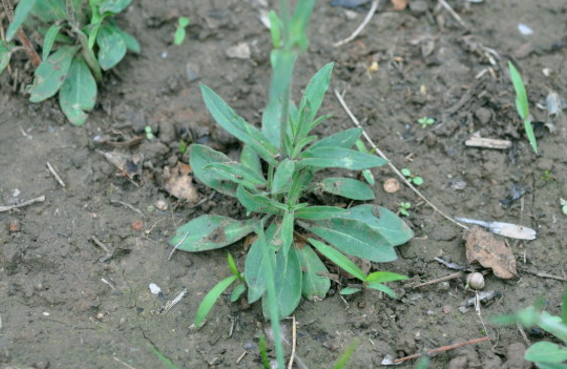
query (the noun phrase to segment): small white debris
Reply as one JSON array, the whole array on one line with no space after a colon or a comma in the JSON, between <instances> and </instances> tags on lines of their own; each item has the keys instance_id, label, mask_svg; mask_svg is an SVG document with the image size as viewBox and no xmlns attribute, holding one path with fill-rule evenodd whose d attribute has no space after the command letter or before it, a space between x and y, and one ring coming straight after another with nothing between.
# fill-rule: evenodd
<instances>
[{"instance_id":1,"label":"small white debris","mask_svg":"<svg viewBox=\"0 0 567 369\"><path fill-rule=\"evenodd\" d=\"M50 313L48 312L43 312L42 315L46 316L50 316Z\"/></svg>"},{"instance_id":2,"label":"small white debris","mask_svg":"<svg viewBox=\"0 0 567 369\"><path fill-rule=\"evenodd\" d=\"M553 70L549 68L544 68L542 69L542 73L543 73L545 77L549 77L552 74Z\"/></svg>"},{"instance_id":3,"label":"small white debris","mask_svg":"<svg viewBox=\"0 0 567 369\"><path fill-rule=\"evenodd\" d=\"M381 365L386 366L395 365L399 365L402 363L394 363L394 358L392 355L388 354L384 357L384 358L381 363Z\"/></svg>"},{"instance_id":4,"label":"small white debris","mask_svg":"<svg viewBox=\"0 0 567 369\"><path fill-rule=\"evenodd\" d=\"M157 285L153 283L151 283L149 284L149 288L151 292L151 293L156 295L160 293L161 292L161 288Z\"/></svg>"},{"instance_id":5,"label":"small white debris","mask_svg":"<svg viewBox=\"0 0 567 369\"><path fill-rule=\"evenodd\" d=\"M167 210L168 206L168 203L164 200L160 200L156 201L155 206L158 210L163 211Z\"/></svg>"},{"instance_id":6,"label":"small white debris","mask_svg":"<svg viewBox=\"0 0 567 369\"><path fill-rule=\"evenodd\" d=\"M250 47L247 43L243 42L231 47L226 50L226 54L229 58L244 59L250 59L251 55L251 52Z\"/></svg>"},{"instance_id":7,"label":"small white debris","mask_svg":"<svg viewBox=\"0 0 567 369\"><path fill-rule=\"evenodd\" d=\"M19 189L17 189L17 188L13 190L12 193L12 197L18 197L20 194L21 193Z\"/></svg>"},{"instance_id":8,"label":"small white debris","mask_svg":"<svg viewBox=\"0 0 567 369\"><path fill-rule=\"evenodd\" d=\"M161 58L164 59L165 59L169 56L168 55L167 51L165 51L161 54Z\"/></svg>"},{"instance_id":9,"label":"small white debris","mask_svg":"<svg viewBox=\"0 0 567 369\"><path fill-rule=\"evenodd\" d=\"M534 33L533 29L527 25L522 23L519 23L518 26L518 30L522 35L526 36L533 35Z\"/></svg>"},{"instance_id":10,"label":"small white debris","mask_svg":"<svg viewBox=\"0 0 567 369\"><path fill-rule=\"evenodd\" d=\"M258 17L260 21L266 28L271 29L271 23L269 19L268 12L267 10L261 9L259 12Z\"/></svg>"}]
</instances>

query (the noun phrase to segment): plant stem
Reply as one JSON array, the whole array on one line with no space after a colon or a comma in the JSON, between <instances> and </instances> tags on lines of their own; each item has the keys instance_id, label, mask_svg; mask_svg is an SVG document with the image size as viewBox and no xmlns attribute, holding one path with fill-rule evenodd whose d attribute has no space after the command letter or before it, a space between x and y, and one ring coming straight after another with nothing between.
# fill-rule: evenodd
<instances>
[{"instance_id":1,"label":"plant stem","mask_svg":"<svg viewBox=\"0 0 567 369\"><path fill-rule=\"evenodd\" d=\"M17 33L19 39L26 51L30 59L36 68L41 63L41 59L33 47L31 43L27 37L22 27L20 27ZM14 17L13 8L12 4L11 4L10 0L2 0L2 4L6 13L8 17L9 22L12 22Z\"/></svg>"}]
</instances>

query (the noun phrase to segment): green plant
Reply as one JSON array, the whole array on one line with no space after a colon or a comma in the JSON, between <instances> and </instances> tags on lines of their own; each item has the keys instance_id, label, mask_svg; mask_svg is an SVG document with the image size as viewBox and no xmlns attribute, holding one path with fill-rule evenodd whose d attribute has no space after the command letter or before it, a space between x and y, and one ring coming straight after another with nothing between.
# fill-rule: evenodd
<instances>
[{"instance_id":1,"label":"green plant","mask_svg":"<svg viewBox=\"0 0 567 369\"><path fill-rule=\"evenodd\" d=\"M409 182L413 183L413 184L418 186L423 184L423 180L422 177L415 175L414 176L408 168L403 168L402 170L401 168L401 173L407 178Z\"/></svg>"},{"instance_id":2,"label":"green plant","mask_svg":"<svg viewBox=\"0 0 567 369\"><path fill-rule=\"evenodd\" d=\"M518 114L522 120L524 124L524 128L530 144L534 152L534 153L538 154L538 147L532 124L530 118L529 108L527 96L524 84L521 76L513 64L509 61L509 71L512 82L515 90L516 96L515 104Z\"/></svg>"},{"instance_id":3,"label":"green plant","mask_svg":"<svg viewBox=\"0 0 567 369\"><path fill-rule=\"evenodd\" d=\"M535 306L531 306L518 312L514 315L508 316L499 316L492 319L495 323L506 325L519 324L527 328L536 326L540 328L554 336L563 343L562 345L546 341L542 341L532 344L525 352L524 359L530 361L535 362L540 369L567 369L567 287L563 295L561 312L561 316L554 316L541 308L545 305L543 301L536 302Z\"/></svg>"},{"instance_id":4,"label":"green plant","mask_svg":"<svg viewBox=\"0 0 567 369\"><path fill-rule=\"evenodd\" d=\"M187 17L179 17L176 30L174 36L174 44L177 45L181 45L186 37L186 33L185 28L189 25L190 21Z\"/></svg>"},{"instance_id":5,"label":"green plant","mask_svg":"<svg viewBox=\"0 0 567 369\"><path fill-rule=\"evenodd\" d=\"M425 129L427 126L432 125L436 122L435 121L433 118L427 117L423 116L425 117L419 118L417 122L422 126L422 129Z\"/></svg>"},{"instance_id":6,"label":"green plant","mask_svg":"<svg viewBox=\"0 0 567 369\"><path fill-rule=\"evenodd\" d=\"M545 170L544 173L541 178L544 181L549 182L554 180L554 178L550 170Z\"/></svg>"},{"instance_id":7,"label":"green plant","mask_svg":"<svg viewBox=\"0 0 567 369\"><path fill-rule=\"evenodd\" d=\"M562 213L565 215L567 215L567 200L560 198L560 202Z\"/></svg>"},{"instance_id":8,"label":"green plant","mask_svg":"<svg viewBox=\"0 0 567 369\"><path fill-rule=\"evenodd\" d=\"M144 129L145 135L146 133L146 138L149 140L153 140L155 137L152 130L151 126L146 126Z\"/></svg>"},{"instance_id":9,"label":"green plant","mask_svg":"<svg viewBox=\"0 0 567 369\"><path fill-rule=\"evenodd\" d=\"M37 30L44 38L41 62L35 71L33 84L27 87L31 102L41 102L57 94L62 111L73 125L83 125L88 117L86 113L94 108L97 94L97 82L102 82L102 71L111 69L124 58L127 50L139 53L140 47L136 39L118 27L113 18L130 4L131 0L89 0L87 7L82 0L22 0L18 4L6 35L6 43L0 43L0 74L8 64L13 53L22 49L10 42L25 20L28 28ZM3 0L3 5L9 4L9 0Z\"/></svg>"},{"instance_id":10,"label":"green plant","mask_svg":"<svg viewBox=\"0 0 567 369\"><path fill-rule=\"evenodd\" d=\"M333 206L319 206L305 202L309 193L320 190L354 200L371 200L375 198L371 188L363 182L348 178L316 179L316 173L325 168L364 170L383 165L387 162L373 155L352 149L363 131L357 127L320 139L310 132L328 116L316 117L330 82L333 64L327 64L311 79L298 106L290 101L291 81L295 62L299 53L307 48L308 42L305 31L315 0L299 1L290 17L288 1L281 0L281 19L273 12L269 13L274 50L270 53L273 72L267 106L263 113L261 130L242 119L209 87L201 84L201 91L208 110L219 125L244 143L239 161L233 161L222 153L203 145L194 144L189 147L190 163L194 174L202 183L223 194L235 197L245 208L250 218L243 220L208 214L192 220L176 230L170 244L180 250L195 252L217 249L234 243L253 232L258 236L247 252L242 279L235 274L216 285L201 303L208 307L198 310L195 323L201 324L220 294L239 279L246 284L246 298L250 304L262 299L263 314L271 320L274 337L279 337L279 319L293 313L302 297L311 300L324 297L330 287L327 268L313 247L330 260L339 251L376 262L394 261L397 257L394 247L404 243L413 237L413 232L400 218L387 209L367 204L345 209ZM283 353L280 340L275 338L278 367L283 368ZM305 242L300 230L310 232L336 248L328 246L311 237Z\"/></svg>"},{"instance_id":11,"label":"green plant","mask_svg":"<svg viewBox=\"0 0 567 369\"><path fill-rule=\"evenodd\" d=\"M411 203L409 202L401 202L399 205L398 212L402 215L408 217L410 216L410 214L408 210L411 208Z\"/></svg>"}]
</instances>

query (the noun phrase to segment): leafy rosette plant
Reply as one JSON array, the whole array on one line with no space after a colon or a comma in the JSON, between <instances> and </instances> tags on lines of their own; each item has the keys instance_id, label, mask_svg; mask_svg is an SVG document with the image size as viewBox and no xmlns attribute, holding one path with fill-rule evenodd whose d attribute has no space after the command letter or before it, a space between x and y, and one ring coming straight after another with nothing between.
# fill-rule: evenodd
<instances>
[{"instance_id":1,"label":"leafy rosette plant","mask_svg":"<svg viewBox=\"0 0 567 369\"><path fill-rule=\"evenodd\" d=\"M354 272L345 254L380 263L394 261L397 257L394 247L405 243L413 237L411 229L394 213L382 207L365 204L346 209L333 206L320 206L304 202L308 193L321 191L357 201L375 200L373 190L366 183L350 178L337 177L318 179L317 172L325 168L340 168L360 171L384 165L386 161L374 155L352 149L362 133L361 129L352 128L321 139L310 132L328 116L316 116L329 86L333 63L324 66L311 80L298 107L289 103L287 120L281 121L281 110L271 109L269 104L262 117L262 130L258 129L239 116L209 87L201 84L201 91L206 105L216 122L244 144L239 162L232 160L222 153L204 145L194 144L190 146L190 163L194 174L201 182L224 195L236 197L251 217L243 221L216 215L203 215L178 228L171 242L172 246L188 252L199 252L221 248L233 244L252 232L259 235L247 253L243 274L239 273L231 257L229 264L234 274L217 285L204 300L197 314L196 325L200 324L220 294L234 282L241 281L232 296L233 302L245 293L249 304L262 299L264 313L268 317L271 282L275 287L275 297L279 317L289 316L296 309L302 296L309 300L324 298L330 287L327 267L320 257L322 255L347 271ZM393 292L381 283L404 278L394 273L364 276L361 271L354 271L355 277L361 280L366 287L375 288L394 296ZM298 234L312 234L311 238L294 236ZM285 123L285 129L281 129L281 122Z\"/></svg>"}]
</instances>

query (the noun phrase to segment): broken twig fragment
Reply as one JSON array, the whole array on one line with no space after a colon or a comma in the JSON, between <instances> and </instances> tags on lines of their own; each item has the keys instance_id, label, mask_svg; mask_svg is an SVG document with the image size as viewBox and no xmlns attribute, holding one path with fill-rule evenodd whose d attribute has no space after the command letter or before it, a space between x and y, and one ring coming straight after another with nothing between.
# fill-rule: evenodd
<instances>
[{"instance_id":1,"label":"broken twig fragment","mask_svg":"<svg viewBox=\"0 0 567 369\"><path fill-rule=\"evenodd\" d=\"M45 201L45 196L42 196L35 198L19 204L7 206L0 206L0 212L5 212L18 208L27 206L36 203Z\"/></svg>"},{"instance_id":2,"label":"broken twig fragment","mask_svg":"<svg viewBox=\"0 0 567 369\"><path fill-rule=\"evenodd\" d=\"M507 140L494 139L488 138L484 138L476 136L472 136L471 138L464 142L467 147L478 147L483 148L496 149L500 150L509 149L512 145L511 141Z\"/></svg>"},{"instance_id":3,"label":"broken twig fragment","mask_svg":"<svg viewBox=\"0 0 567 369\"><path fill-rule=\"evenodd\" d=\"M488 228L491 232L505 237L517 239L528 240L532 240L536 238L536 231L532 229L527 227L509 223L497 222L487 222L468 218L456 217L455 220L465 223L473 224Z\"/></svg>"}]
</instances>

